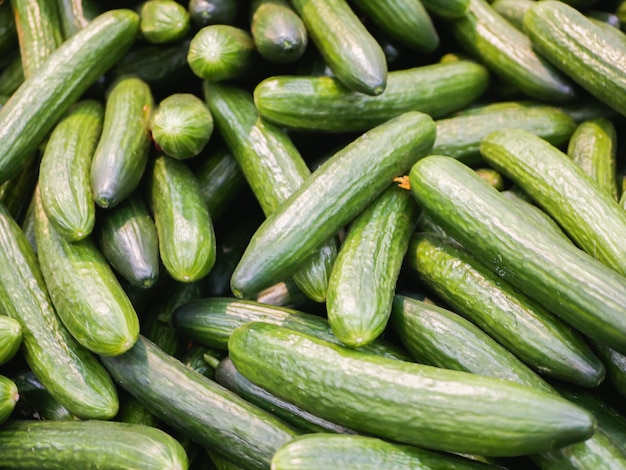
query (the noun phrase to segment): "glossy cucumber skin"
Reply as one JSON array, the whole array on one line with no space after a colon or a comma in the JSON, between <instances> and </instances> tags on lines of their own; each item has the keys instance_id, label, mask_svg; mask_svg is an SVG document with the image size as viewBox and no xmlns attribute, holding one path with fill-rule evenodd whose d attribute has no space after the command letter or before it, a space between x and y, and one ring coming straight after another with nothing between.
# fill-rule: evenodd
<instances>
[{"instance_id":1,"label":"glossy cucumber skin","mask_svg":"<svg viewBox=\"0 0 626 470\"><path fill-rule=\"evenodd\" d=\"M460 314L464 316L490 335L534 370L543 375L589 387L596 387L604 379L605 367L586 344L581 334L572 330L570 326L532 299L514 290L511 285L481 264L473 253L438 238L417 234L412 240L407 256L407 265L416 271L422 282L434 291Z\"/></svg>"},{"instance_id":2,"label":"glossy cucumber skin","mask_svg":"<svg viewBox=\"0 0 626 470\"><path fill-rule=\"evenodd\" d=\"M295 0L291 3L302 19L306 27L310 38L317 47L328 65L333 71L341 83L350 89L372 96L378 95L384 91L387 81L387 65L384 53L379 43L369 32L345 0Z\"/></svg>"},{"instance_id":3,"label":"glossy cucumber skin","mask_svg":"<svg viewBox=\"0 0 626 470\"><path fill-rule=\"evenodd\" d=\"M140 29L142 37L148 42L156 44L163 44L175 42L186 38L191 28L191 22L189 13L185 7L179 3L168 0L152 0L141 5L138 11L140 16Z\"/></svg>"},{"instance_id":4,"label":"glossy cucumber skin","mask_svg":"<svg viewBox=\"0 0 626 470\"><path fill-rule=\"evenodd\" d=\"M168 273L175 279L181 282L193 282L207 275L215 263L216 244L213 224L194 175L184 162L160 154L152 163L150 185L150 202L157 231L160 257Z\"/></svg>"},{"instance_id":5,"label":"glossy cucumber skin","mask_svg":"<svg viewBox=\"0 0 626 470\"><path fill-rule=\"evenodd\" d=\"M519 30L523 32L523 17L528 8L534 4L534 0L494 0L491 5L494 10Z\"/></svg>"},{"instance_id":6,"label":"glossy cucumber skin","mask_svg":"<svg viewBox=\"0 0 626 470\"><path fill-rule=\"evenodd\" d=\"M91 160L100 136L104 115L104 107L100 102L93 100L85 100L75 104L54 129L48 141L41 161L39 173L39 189L44 210L55 230L69 241L76 241L86 238L91 232L95 224L95 205L91 191L90 174Z\"/></svg>"},{"instance_id":7,"label":"glossy cucumber skin","mask_svg":"<svg viewBox=\"0 0 626 470\"><path fill-rule=\"evenodd\" d=\"M222 136L232 153L266 216L277 210L281 203L297 190L312 173L297 148L286 133L278 127L260 118L254 104L252 95L247 91L231 86L212 83L205 81L203 85L204 95ZM311 259L293 275L294 280L307 296L318 302L323 302L326 298L328 282L337 251L337 240L330 236L318 249Z\"/></svg>"},{"instance_id":8,"label":"glossy cucumber skin","mask_svg":"<svg viewBox=\"0 0 626 470\"><path fill-rule=\"evenodd\" d=\"M453 33L459 43L469 52L484 61L493 72L517 87L529 97L552 103L565 103L574 101L578 94L574 83L562 72L533 50L531 42L526 36L493 10L492 6L485 0L471 0L468 11L464 16L450 22Z\"/></svg>"},{"instance_id":9,"label":"glossy cucumber skin","mask_svg":"<svg viewBox=\"0 0 626 470\"><path fill-rule=\"evenodd\" d=\"M255 104L263 118L282 126L295 129L337 132L365 131L407 111L420 111L437 118L461 109L481 96L487 89L489 82L489 72L482 65L469 61L459 61L420 66L407 69L389 71L386 89L377 96L370 96L353 91L341 84L336 78L325 76L282 76L270 77L260 82L254 89Z\"/></svg>"},{"instance_id":10,"label":"glossy cucumber skin","mask_svg":"<svg viewBox=\"0 0 626 470\"><path fill-rule=\"evenodd\" d=\"M444 18L458 18L463 16L467 11L470 4L470 0L420 0L428 12L436 16Z\"/></svg>"},{"instance_id":11,"label":"glossy cucumber skin","mask_svg":"<svg viewBox=\"0 0 626 470\"><path fill-rule=\"evenodd\" d=\"M141 425L98 420L64 421L9 420L0 429L0 450L3 456L3 463L14 469L38 468L43 469L83 468L88 469L102 468L112 469L133 468L186 470L188 466L187 457L181 445L170 435L159 429Z\"/></svg>"},{"instance_id":12,"label":"glossy cucumber skin","mask_svg":"<svg viewBox=\"0 0 626 470\"><path fill-rule=\"evenodd\" d=\"M595 422L589 413L559 397L512 382L473 374L383 358L341 347L279 326L253 322L238 328L229 339L229 354L237 369L252 382L314 414L373 436L431 449L488 456L512 456L538 452L586 439L593 434Z\"/></svg>"},{"instance_id":13,"label":"glossy cucumber skin","mask_svg":"<svg viewBox=\"0 0 626 470\"><path fill-rule=\"evenodd\" d=\"M90 238L77 242L68 242L55 232L47 218L38 192L35 193L35 232L38 258L43 276L55 309L67 329L78 342L88 350L101 355L118 355L132 347L139 334L139 320L132 304L117 280L109 264L99 250L94 240Z\"/></svg>"},{"instance_id":14,"label":"glossy cucumber skin","mask_svg":"<svg viewBox=\"0 0 626 470\"><path fill-rule=\"evenodd\" d=\"M22 328L19 322L13 318L4 315L0 315L0 365L4 364L14 357L21 345L23 336Z\"/></svg>"},{"instance_id":15,"label":"glossy cucumber skin","mask_svg":"<svg viewBox=\"0 0 626 470\"><path fill-rule=\"evenodd\" d=\"M535 4L524 15L524 31L538 52L599 100L623 115L626 114L626 100L624 91L626 90L626 66L623 60L615 60L626 52L626 45L623 39L623 33L616 34L596 25L579 11L563 2L548 1Z\"/></svg>"},{"instance_id":16,"label":"glossy cucumber skin","mask_svg":"<svg viewBox=\"0 0 626 470\"><path fill-rule=\"evenodd\" d=\"M607 374L607 379L615 390L622 396L626 396L626 355L620 353L603 345L597 344L593 346L596 353L606 364Z\"/></svg>"},{"instance_id":17,"label":"glossy cucumber skin","mask_svg":"<svg viewBox=\"0 0 626 470\"><path fill-rule=\"evenodd\" d=\"M481 155L493 167L516 183L522 189L562 226L565 232L586 252L626 277L626 253L622 234L626 232L626 212L585 173L583 169L562 152L541 138L518 129L501 129L486 136L481 143Z\"/></svg>"},{"instance_id":18,"label":"glossy cucumber skin","mask_svg":"<svg viewBox=\"0 0 626 470\"><path fill-rule=\"evenodd\" d=\"M360 214L352 221L340 248L339 253L331 274L326 305L328 320L334 333L341 342L350 347L358 347L369 343L382 334L386 327L391 311L394 294L403 260L409 245L410 237L416 226L419 209L409 191L398 187L394 184L387 189Z\"/></svg>"},{"instance_id":19,"label":"glossy cucumber skin","mask_svg":"<svg viewBox=\"0 0 626 470\"><path fill-rule=\"evenodd\" d=\"M116 414L118 407L118 396L112 380L95 357L76 342L58 318L51 301L33 249L25 235L0 205L0 261L3 266L14 266L12 270L0 270L0 305L5 314L19 321L23 331L22 353L27 363L48 391L72 413L84 419L110 419Z\"/></svg>"},{"instance_id":20,"label":"glossy cucumber skin","mask_svg":"<svg viewBox=\"0 0 626 470\"><path fill-rule=\"evenodd\" d=\"M144 288L148 288L154 285L158 280L160 271L160 263L157 232L155 223L143 198L138 194L132 194L117 206L105 212L101 216L98 234L99 247L103 255L111 265L115 271L133 285Z\"/></svg>"},{"instance_id":21,"label":"glossy cucumber skin","mask_svg":"<svg viewBox=\"0 0 626 470\"><path fill-rule=\"evenodd\" d=\"M135 346L122 356L102 358L104 365L117 382L169 426L203 446L214 450L232 461L250 469L266 469L274 452L281 445L296 436L295 432L281 421L197 372L189 368L173 357L165 353L149 340L141 337Z\"/></svg>"},{"instance_id":22,"label":"glossy cucumber skin","mask_svg":"<svg viewBox=\"0 0 626 470\"><path fill-rule=\"evenodd\" d=\"M13 380L0 374L0 425L4 423L11 415L19 398L19 395L17 387Z\"/></svg>"},{"instance_id":23,"label":"glossy cucumber skin","mask_svg":"<svg viewBox=\"0 0 626 470\"><path fill-rule=\"evenodd\" d=\"M231 278L231 289L237 297L247 297L295 273L306 261L310 253L331 237L385 190L395 177L402 176L412 164L430 151L435 137L435 125L430 116L417 112L407 112L363 134L338 151L327 160L260 225L243 255Z\"/></svg>"},{"instance_id":24,"label":"glossy cucumber skin","mask_svg":"<svg viewBox=\"0 0 626 470\"><path fill-rule=\"evenodd\" d=\"M0 109L0 181L4 181L17 173L63 115L98 78L123 56L134 42L138 28L138 15L131 10L121 9L107 11L92 21L90 25L58 47L31 78L27 79L13 95L11 100Z\"/></svg>"},{"instance_id":25,"label":"glossy cucumber skin","mask_svg":"<svg viewBox=\"0 0 626 470\"><path fill-rule=\"evenodd\" d=\"M413 166L409 175L412 192L422 207L444 230L461 243L482 263L513 286L538 302L593 340L612 346L617 350L626 351L626 279L614 271L561 237L536 226L530 218L505 199L496 189L490 187L467 166L450 157L432 155L419 161Z\"/></svg>"},{"instance_id":26,"label":"glossy cucumber skin","mask_svg":"<svg viewBox=\"0 0 626 470\"><path fill-rule=\"evenodd\" d=\"M154 105L154 100L149 84L133 75L120 78L111 85L107 93L103 126L102 132L92 158L90 172L92 190L95 203L102 208L112 208L134 191L140 182L147 164L150 145L150 120Z\"/></svg>"}]
</instances>

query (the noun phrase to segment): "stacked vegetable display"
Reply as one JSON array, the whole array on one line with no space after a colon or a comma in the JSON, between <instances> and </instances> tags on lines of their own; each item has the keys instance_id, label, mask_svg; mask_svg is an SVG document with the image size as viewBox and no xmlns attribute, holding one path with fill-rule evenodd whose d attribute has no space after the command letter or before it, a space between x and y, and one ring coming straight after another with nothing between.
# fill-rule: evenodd
<instances>
[{"instance_id":1,"label":"stacked vegetable display","mask_svg":"<svg viewBox=\"0 0 626 470\"><path fill-rule=\"evenodd\" d=\"M98 2L94 0L5 0L0 6L0 468L199 469L626 469L626 170L621 130L626 116L626 2L618 0L251 0Z\"/></svg>"}]
</instances>

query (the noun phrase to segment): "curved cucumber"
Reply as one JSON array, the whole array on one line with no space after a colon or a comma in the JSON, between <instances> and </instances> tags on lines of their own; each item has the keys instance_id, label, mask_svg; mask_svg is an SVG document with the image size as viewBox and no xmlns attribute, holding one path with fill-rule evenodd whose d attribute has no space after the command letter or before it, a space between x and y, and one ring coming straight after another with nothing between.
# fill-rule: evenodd
<instances>
[{"instance_id":1,"label":"curved cucumber","mask_svg":"<svg viewBox=\"0 0 626 470\"><path fill-rule=\"evenodd\" d=\"M0 365L4 364L14 357L21 345L23 337L23 333L22 328L19 322L13 318L4 315L0 315Z\"/></svg>"}]
</instances>

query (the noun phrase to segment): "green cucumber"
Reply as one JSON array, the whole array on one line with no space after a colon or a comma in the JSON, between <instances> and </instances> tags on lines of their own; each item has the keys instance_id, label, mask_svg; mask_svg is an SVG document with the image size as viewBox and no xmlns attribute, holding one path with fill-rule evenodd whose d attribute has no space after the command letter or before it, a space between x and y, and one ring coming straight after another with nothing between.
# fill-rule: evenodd
<instances>
[{"instance_id":1,"label":"green cucumber","mask_svg":"<svg viewBox=\"0 0 626 470\"><path fill-rule=\"evenodd\" d=\"M91 13L94 11L89 8L94 3L86 2L84 3L89 4L83 7L83 0L56 0L63 31L64 38L66 39L72 36L85 27L96 15L102 12L99 9L92 17Z\"/></svg>"},{"instance_id":2,"label":"green cucumber","mask_svg":"<svg viewBox=\"0 0 626 470\"><path fill-rule=\"evenodd\" d=\"M385 331L391 312L394 294L400 270L409 245L410 238L415 228L419 209L409 192L394 185L387 189L352 221L342 243L330 277L326 305L328 320L333 332L342 343L350 347L359 347L370 343Z\"/></svg>"},{"instance_id":3,"label":"green cucumber","mask_svg":"<svg viewBox=\"0 0 626 470\"><path fill-rule=\"evenodd\" d=\"M118 282L111 268L93 240L89 238L76 242L67 242L54 229L47 218L38 191L35 195L36 212L35 231L38 257L45 282L57 313L72 336L85 348L97 354L106 355L118 355L129 349L137 339L139 332L139 321L133 306Z\"/></svg>"},{"instance_id":4,"label":"green cucumber","mask_svg":"<svg viewBox=\"0 0 626 470\"><path fill-rule=\"evenodd\" d=\"M160 101L152 116L151 125L152 138L157 146L168 156L179 159L186 159L191 158L199 154L208 142L213 132L213 118L205 103L198 97L190 93L174 93Z\"/></svg>"},{"instance_id":5,"label":"green cucumber","mask_svg":"<svg viewBox=\"0 0 626 470\"><path fill-rule=\"evenodd\" d=\"M394 178L403 175L412 164L430 151L435 137L435 123L428 115L418 112L407 112L380 125L361 135L331 156L258 227L231 278L231 290L238 297L249 296L295 273L309 259L309 255L348 223L391 184ZM359 167L368 171L355 171Z\"/></svg>"},{"instance_id":6,"label":"green cucumber","mask_svg":"<svg viewBox=\"0 0 626 470\"><path fill-rule=\"evenodd\" d=\"M524 31L538 52L596 98L621 114L626 114L626 61L616 59L626 54L626 44L623 39L624 33L618 30L609 32L586 17L579 11L563 2L549 1L541 1L534 4L524 15Z\"/></svg>"},{"instance_id":7,"label":"green cucumber","mask_svg":"<svg viewBox=\"0 0 626 470\"><path fill-rule=\"evenodd\" d=\"M236 0L189 0L188 9L191 20L198 29L211 24L233 24L238 13L240 3Z\"/></svg>"},{"instance_id":8,"label":"green cucumber","mask_svg":"<svg viewBox=\"0 0 626 470\"><path fill-rule=\"evenodd\" d=\"M30 469L97 468L114 470L130 468L187 470L188 466L187 457L183 448L173 437L158 429L147 426L100 420L72 421L47 421L9 420L0 429L0 452L3 456L3 465L16 469Z\"/></svg>"},{"instance_id":9,"label":"green cucumber","mask_svg":"<svg viewBox=\"0 0 626 470\"><path fill-rule=\"evenodd\" d=\"M374 97L353 91L341 84L336 78L325 76L282 76L270 77L258 83L254 90L254 101L262 117L279 125L294 129L337 132L364 131L408 111L420 111L438 118L461 109L474 101L486 91L489 81L489 73L485 67L474 62L461 60L420 66L389 72L385 91Z\"/></svg>"},{"instance_id":10,"label":"green cucumber","mask_svg":"<svg viewBox=\"0 0 626 470\"><path fill-rule=\"evenodd\" d=\"M16 384L10 378L0 375L0 425L2 425L10 416L14 410L19 398L18 390Z\"/></svg>"},{"instance_id":11,"label":"green cucumber","mask_svg":"<svg viewBox=\"0 0 626 470\"><path fill-rule=\"evenodd\" d=\"M183 162L160 154L154 159L150 173L150 202L157 231L160 257L168 273L175 279L181 282L193 282L206 276L215 263L216 245L213 224L201 194L197 180L187 165Z\"/></svg>"},{"instance_id":12,"label":"green cucumber","mask_svg":"<svg viewBox=\"0 0 626 470\"><path fill-rule=\"evenodd\" d=\"M470 0L420 0L423 5L429 13L435 16L445 18L452 18L452 19L461 17L466 14L470 4Z\"/></svg>"},{"instance_id":13,"label":"green cucumber","mask_svg":"<svg viewBox=\"0 0 626 470\"><path fill-rule=\"evenodd\" d=\"M111 84L107 92L104 119L102 132L92 158L90 172L93 197L99 207L111 209L134 191L138 185L146 168L150 146L150 121L154 103L152 92L148 84L135 76L121 77Z\"/></svg>"},{"instance_id":14,"label":"green cucumber","mask_svg":"<svg viewBox=\"0 0 626 470\"><path fill-rule=\"evenodd\" d=\"M517 29L523 32L523 17L528 8L534 4L536 0L496 0L491 3L491 5L494 11L503 17Z\"/></svg>"},{"instance_id":15,"label":"green cucumber","mask_svg":"<svg viewBox=\"0 0 626 470\"><path fill-rule=\"evenodd\" d=\"M308 44L308 32L301 18L293 9L287 0L255 0L251 5L251 11L250 30L256 49L262 57L270 62L280 64L293 62L300 58L304 53Z\"/></svg>"},{"instance_id":16,"label":"green cucumber","mask_svg":"<svg viewBox=\"0 0 626 470\"><path fill-rule=\"evenodd\" d=\"M303 21L307 29L309 36L338 80L349 89L368 95L376 96L384 91L387 81L387 67L386 58L380 45L365 27L346 0L292 0L292 5Z\"/></svg>"},{"instance_id":17,"label":"green cucumber","mask_svg":"<svg viewBox=\"0 0 626 470\"><path fill-rule=\"evenodd\" d=\"M421 206L443 229L464 246L481 262L499 276L592 339L626 352L626 279L605 265L561 237L536 225L531 218L482 180L467 166L450 157L432 155L419 161L413 166L409 175L411 190Z\"/></svg>"},{"instance_id":18,"label":"green cucumber","mask_svg":"<svg viewBox=\"0 0 626 470\"><path fill-rule=\"evenodd\" d=\"M332 468L340 461L342 470L373 469L385 469L404 470L419 469L442 470L482 470L495 469L499 467L474 461L464 457L430 451L416 447L394 443L373 437L365 436L357 436L323 433L314 433L297 437L280 448L272 459L272 470L315 470L323 468Z\"/></svg>"},{"instance_id":19,"label":"green cucumber","mask_svg":"<svg viewBox=\"0 0 626 470\"><path fill-rule=\"evenodd\" d=\"M466 51L479 59L504 81L513 85L530 97L550 103L565 103L574 101L578 94L574 83L563 73L540 55L536 53L529 39L495 11L486 0L471 0L467 13L461 18L449 21L454 36L458 42Z\"/></svg>"},{"instance_id":20,"label":"green cucumber","mask_svg":"<svg viewBox=\"0 0 626 470\"><path fill-rule=\"evenodd\" d=\"M284 131L276 126L260 118L251 93L240 88L205 81L203 85L204 95L221 135L237 161L248 183L266 216L270 215L277 210L284 201L301 187L311 173L306 163L295 145ZM326 298L328 281L337 250L337 242L331 234L310 256L297 272L293 273L294 280L307 296L318 302L323 302Z\"/></svg>"},{"instance_id":21,"label":"green cucumber","mask_svg":"<svg viewBox=\"0 0 626 470\"><path fill-rule=\"evenodd\" d=\"M203 447L208 448L249 469L266 469L274 452L283 444L296 436L295 432L281 421L197 372L187 367L180 361L165 353L149 340L141 337L129 352L117 357L103 357L102 361L109 372L120 385L171 428L190 438Z\"/></svg>"},{"instance_id":22,"label":"green cucumber","mask_svg":"<svg viewBox=\"0 0 626 470\"><path fill-rule=\"evenodd\" d=\"M210 297L183 304L175 310L172 321L174 326L183 336L206 346L226 351L230 336L237 327L249 322L265 322L275 324L314 336L323 340L341 344L334 335L326 319L316 315L303 312L290 308L265 304L250 300L240 300L224 297ZM362 350L385 357L402 360L410 360L409 356L393 345L381 339L377 340L363 347Z\"/></svg>"},{"instance_id":23,"label":"green cucumber","mask_svg":"<svg viewBox=\"0 0 626 470\"><path fill-rule=\"evenodd\" d=\"M24 75L21 57L19 53L12 58L7 66L3 68L0 74L0 95L6 96L7 98L15 92L24 81Z\"/></svg>"},{"instance_id":24,"label":"green cucumber","mask_svg":"<svg viewBox=\"0 0 626 470\"><path fill-rule=\"evenodd\" d=\"M0 270L0 307L5 314L19 321L23 332L21 353L29 366L53 397L74 414L80 418L109 419L116 414L118 406L118 396L112 380L95 357L76 342L62 324L53 308L35 253L27 238L4 208L0 205L0 265L14 267L9 270Z\"/></svg>"},{"instance_id":25,"label":"green cucumber","mask_svg":"<svg viewBox=\"0 0 626 470\"><path fill-rule=\"evenodd\" d=\"M618 200L617 176L616 171L617 163L616 158L617 136L615 125L609 118L597 118L595 119L587 120L579 124L570 139L567 149L567 155L606 192L614 199Z\"/></svg>"},{"instance_id":26,"label":"green cucumber","mask_svg":"<svg viewBox=\"0 0 626 470\"><path fill-rule=\"evenodd\" d=\"M0 366L12 359L18 351L21 345L23 336L22 328L19 322L13 318L4 315L0 315Z\"/></svg>"},{"instance_id":27,"label":"green cucumber","mask_svg":"<svg viewBox=\"0 0 626 470\"><path fill-rule=\"evenodd\" d=\"M160 264L157 230L148 208L140 194L133 193L117 206L101 214L99 223L98 236L99 247L102 254L116 272L131 284L143 288L148 288L153 286L159 278Z\"/></svg>"},{"instance_id":28,"label":"green cucumber","mask_svg":"<svg viewBox=\"0 0 626 470\"><path fill-rule=\"evenodd\" d=\"M572 330L570 326L544 308L541 304L522 294L486 267L470 252L439 238L417 233L411 241L406 260L407 265L417 273L422 283L435 292L459 314L467 318L505 347L539 374L588 387L595 387L604 379L605 369L602 363L593 353L585 342L582 335Z\"/></svg>"},{"instance_id":29,"label":"green cucumber","mask_svg":"<svg viewBox=\"0 0 626 470\"><path fill-rule=\"evenodd\" d=\"M242 326L233 332L229 341L229 354L235 366L250 381L308 411L372 436L435 450L491 456L515 456L544 451L588 439L595 431L595 420L590 413L555 395L513 382L467 373L389 359L341 347L279 326L253 322Z\"/></svg>"},{"instance_id":30,"label":"green cucumber","mask_svg":"<svg viewBox=\"0 0 626 470\"><path fill-rule=\"evenodd\" d=\"M493 132L484 138L481 144L481 156L492 166L513 181L544 209L583 250L626 277L626 255L622 233L626 233L626 212L617 204L615 199L604 191L574 162L565 154L541 138L520 129L503 129Z\"/></svg>"},{"instance_id":31,"label":"green cucumber","mask_svg":"<svg viewBox=\"0 0 626 470\"><path fill-rule=\"evenodd\" d=\"M19 395L19 400L16 404L14 412L10 417L18 419L29 419L57 421L66 420L76 420L77 418L73 415L57 400L48 392L31 370L27 369L18 372L10 377L17 386Z\"/></svg>"},{"instance_id":32,"label":"green cucumber","mask_svg":"<svg viewBox=\"0 0 626 470\"><path fill-rule=\"evenodd\" d=\"M0 201L18 223L22 223L25 218L34 189L37 183L40 167L39 163L41 159L36 158L19 171L17 175L1 184L0 185Z\"/></svg>"},{"instance_id":33,"label":"green cucumber","mask_svg":"<svg viewBox=\"0 0 626 470\"><path fill-rule=\"evenodd\" d=\"M607 373L606 373L608 381L614 390L618 392L622 396L626 396L626 355L618 352L608 347L598 344L593 345L596 354L603 360L606 366Z\"/></svg>"},{"instance_id":34,"label":"green cucumber","mask_svg":"<svg viewBox=\"0 0 626 470\"><path fill-rule=\"evenodd\" d=\"M0 181L4 181L15 175L24 165L64 114L98 78L123 56L134 42L138 28L138 15L130 10L124 9L108 10L92 21L87 27L61 44L38 69L36 74L27 79L0 110Z\"/></svg>"},{"instance_id":35,"label":"green cucumber","mask_svg":"<svg viewBox=\"0 0 626 470\"><path fill-rule=\"evenodd\" d=\"M188 10L181 4L173 0L147 0L141 4L138 10L140 18L140 31L142 38L151 43L160 44L175 42L184 39L190 31L191 27L191 22Z\"/></svg>"},{"instance_id":36,"label":"green cucumber","mask_svg":"<svg viewBox=\"0 0 626 470\"><path fill-rule=\"evenodd\" d=\"M41 162L39 172L39 188L42 204L48 218L55 231L69 241L78 241L90 235L95 224L95 205L91 190L90 173L91 161L102 130L104 115L104 107L100 102L93 100L83 100L76 103L54 129L49 137Z\"/></svg>"}]
</instances>

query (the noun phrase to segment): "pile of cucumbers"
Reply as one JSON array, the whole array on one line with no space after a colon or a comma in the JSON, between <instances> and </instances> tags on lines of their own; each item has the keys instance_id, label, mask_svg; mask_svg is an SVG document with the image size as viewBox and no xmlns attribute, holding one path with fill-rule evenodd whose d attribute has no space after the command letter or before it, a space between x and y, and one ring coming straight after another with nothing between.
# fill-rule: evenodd
<instances>
[{"instance_id":1,"label":"pile of cucumbers","mask_svg":"<svg viewBox=\"0 0 626 470\"><path fill-rule=\"evenodd\" d=\"M0 469L274 470L353 469L460 469L626 470L626 146L620 131L626 124L626 0L5 0L0 2Z\"/></svg>"}]
</instances>

